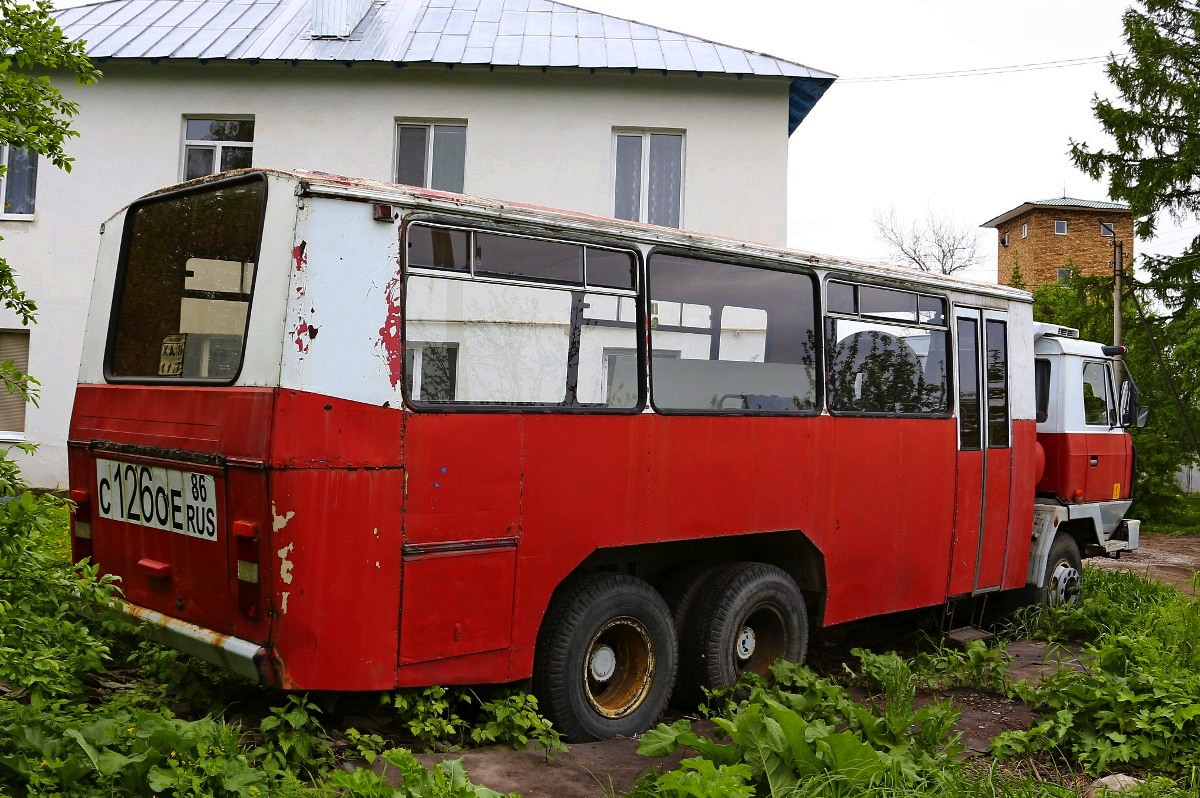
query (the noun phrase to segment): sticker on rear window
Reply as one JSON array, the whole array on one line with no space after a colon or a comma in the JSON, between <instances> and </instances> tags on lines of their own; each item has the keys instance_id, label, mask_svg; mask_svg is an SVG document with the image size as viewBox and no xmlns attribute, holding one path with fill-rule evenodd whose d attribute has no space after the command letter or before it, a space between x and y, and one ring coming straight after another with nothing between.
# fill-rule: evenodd
<instances>
[{"instance_id":1,"label":"sticker on rear window","mask_svg":"<svg viewBox=\"0 0 1200 798\"><path fill-rule=\"evenodd\" d=\"M210 475L152 466L97 459L98 503L101 517L209 540L217 540L218 532L214 478Z\"/></svg>"}]
</instances>

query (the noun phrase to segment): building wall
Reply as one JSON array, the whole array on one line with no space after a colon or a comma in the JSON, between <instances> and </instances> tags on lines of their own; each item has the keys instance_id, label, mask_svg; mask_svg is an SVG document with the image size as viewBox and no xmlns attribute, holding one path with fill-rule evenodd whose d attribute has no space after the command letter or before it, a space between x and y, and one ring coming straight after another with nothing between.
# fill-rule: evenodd
<instances>
[{"instance_id":1,"label":"building wall","mask_svg":"<svg viewBox=\"0 0 1200 798\"><path fill-rule=\"evenodd\" d=\"M41 445L32 459L16 453L31 484L48 487L65 484L65 439L76 379L101 222L138 195L179 181L183 116L253 115L255 166L310 169L390 180L394 167L395 122L398 118L467 120L465 191L471 193L611 216L613 127L685 130L683 221L684 228L772 244L784 244L786 228L787 80L746 80L710 75L619 74L502 69L313 64L130 64L107 62L101 83L81 90L68 82L59 84L66 96L81 105L74 127L82 134L67 145L76 162L70 175L41 163L35 221L0 221L3 253L19 272L21 284L40 306L40 322L30 336L30 372L42 382L40 407L27 413L25 439ZM0 310L0 330L19 327L14 317Z\"/></svg>"},{"instance_id":2,"label":"building wall","mask_svg":"<svg viewBox=\"0 0 1200 798\"><path fill-rule=\"evenodd\" d=\"M1082 274L1100 275L1112 273L1113 238L1101 236L1100 225L1101 221L1114 223L1116 239L1123 243L1126 266L1132 262L1134 244L1132 218L1129 212L1106 212L1045 208L1037 208L1030 211L997 228L1001 243L1006 232L1009 236L1009 246L998 243L998 281L1004 285L1012 285L1014 268L1019 267L1023 287L1031 288L1058 280L1058 269L1069 264ZM1065 220L1068 224L1068 233L1062 236L1055 233L1055 220ZM1029 226L1028 238L1021 238L1021 228L1027 222Z\"/></svg>"}]
</instances>

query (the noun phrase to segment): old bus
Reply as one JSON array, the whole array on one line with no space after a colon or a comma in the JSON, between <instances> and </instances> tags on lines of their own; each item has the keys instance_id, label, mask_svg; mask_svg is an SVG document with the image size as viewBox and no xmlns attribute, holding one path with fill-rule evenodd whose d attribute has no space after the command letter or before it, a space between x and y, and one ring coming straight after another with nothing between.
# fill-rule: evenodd
<instances>
[{"instance_id":1,"label":"old bus","mask_svg":"<svg viewBox=\"0 0 1200 798\"><path fill-rule=\"evenodd\" d=\"M1030 588L1066 598L1079 578L1080 556L1136 547L1138 523L1126 520L1136 398L1108 350L1034 323L1026 292L602 218L324 174L257 170L194 182L140 198L104 225L70 435L74 553L121 577L124 612L147 623L159 638L257 680L291 690L375 690L436 684L532 682L545 710L572 741L639 732L655 722L672 693L684 701L782 657L802 659L811 627Z\"/></svg>"}]
</instances>

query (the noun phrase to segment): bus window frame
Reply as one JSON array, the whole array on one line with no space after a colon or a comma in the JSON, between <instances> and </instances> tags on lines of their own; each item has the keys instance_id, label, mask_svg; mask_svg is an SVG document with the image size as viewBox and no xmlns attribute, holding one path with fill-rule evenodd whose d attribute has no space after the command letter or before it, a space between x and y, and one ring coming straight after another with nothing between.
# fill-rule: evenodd
<instances>
[{"instance_id":1,"label":"bus window frame","mask_svg":"<svg viewBox=\"0 0 1200 798\"><path fill-rule=\"evenodd\" d=\"M635 243L574 231L565 232L517 224L509 224L424 212L405 214L400 222L399 239L402 281L404 288L403 312L400 334L402 348L407 348L407 283L410 276L458 280L530 288L561 290L579 290L590 293L634 299L636 318L634 326L638 356L638 400L632 407L580 406L506 402L484 403L479 402L431 403L413 400L407 387L408 380L400 381L404 408L415 413L622 415L638 415L647 407L647 381L645 365L647 354L646 318L643 293L646 284L644 255ZM524 280L475 274L475 252L469 252L468 271L415 267L409 267L408 233L414 224L463 232L496 234L606 250L632 255L635 286L632 290L587 285L585 281L577 285L550 281Z\"/></svg>"},{"instance_id":2,"label":"bus window frame","mask_svg":"<svg viewBox=\"0 0 1200 798\"><path fill-rule=\"evenodd\" d=\"M653 384L652 329L646 329L646 369L651 392L648 405L655 413L665 416L711 416L809 418L821 415L824 407L825 388L823 363L824 345L821 327L822 311L821 276L807 264L781 259L777 260L751 257L701 249L665 245L651 247L646 254L643 265L644 304L651 303L650 264L654 256L661 255L711 261L730 265L799 274L809 278L813 293L813 312L816 366L814 370L815 396L813 410L791 411L750 410L743 408L717 409L695 409L661 408L654 401L652 388Z\"/></svg>"},{"instance_id":3,"label":"bus window frame","mask_svg":"<svg viewBox=\"0 0 1200 798\"><path fill-rule=\"evenodd\" d=\"M857 292L855 296L856 314L826 311L826 305L822 303L820 339L825 343L827 320L843 319L901 327L919 328L946 332L947 393L946 411L941 413L906 413L836 410L826 405L824 410L830 415L836 417L912 419L954 419L957 406L957 377L953 347L957 344L951 321L955 306L948 295L918 284L906 287L883 281L864 279L838 272L828 272L821 282L822 296L824 300L830 283L886 289L913 294L917 298L918 319L910 323L862 313ZM943 312L944 322L941 326L919 322L919 299L922 295L939 298L944 304ZM829 364L822 358L822 371L827 385Z\"/></svg>"},{"instance_id":4,"label":"bus window frame","mask_svg":"<svg viewBox=\"0 0 1200 798\"><path fill-rule=\"evenodd\" d=\"M245 365L246 353L262 251L269 191L269 181L265 172L256 171L217 180L198 178L201 182L174 190L142 197L131 203L126 210L114 281L113 301L110 308L103 364L103 375L106 383L117 384L195 386L223 387L236 384ZM112 367L119 312L125 290L125 279L131 244L131 236L137 213L141 208L195 194L206 193L251 182L261 182L263 186L254 273L252 278L238 366L232 377L227 379L150 376L121 376L113 374Z\"/></svg>"}]
</instances>

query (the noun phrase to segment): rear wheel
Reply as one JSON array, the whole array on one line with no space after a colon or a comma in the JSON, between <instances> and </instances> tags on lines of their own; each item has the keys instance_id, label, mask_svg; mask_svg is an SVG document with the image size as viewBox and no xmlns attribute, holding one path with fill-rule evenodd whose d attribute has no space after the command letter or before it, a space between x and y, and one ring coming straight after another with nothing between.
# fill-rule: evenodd
<instances>
[{"instance_id":1,"label":"rear wheel","mask_svg":"<svg viewBox=\"0 0 1200 798\"><path fill-rule=\"evenodd\" d=\"M771 663L780 658L802 663L806 653L808 640L808 618L803 596L792 578L780 568L760 563L738 563L711 575L704 583L680 631L680 674L676 694L679 703L694 705L703 699L703 689L713 690L733 686L744 673L751 672L767 677Z\"/></svg>"},{"instance_id":2,"label":"rear wheel","mask_svg":"<svg viewBox=\"0 0 1200 798\"><path fill-rule=\"evenodd\" d=\"M1053 606L1075 603L1078 599L1082 569L1082 560L1078 545L1070 535L1064 532L1058 532L1052 544L1048 556L1041 602Z\"/></svg>"},{"instance_id":3,"label":"rear wheel","mask_svg":"<svg viewBox=\"0 0 1200 798\"><path fill-rule=\"evenodd\" d=\"M673 685L676 667L676 639L670 612L662 597L647 583L634 577L614 574L593 574L580 577L559 588L545 619L535 655L533 688L542 708L569 742L583 742L637 734L651 727L662 714Z\"/></svg>"}]
</instances>

